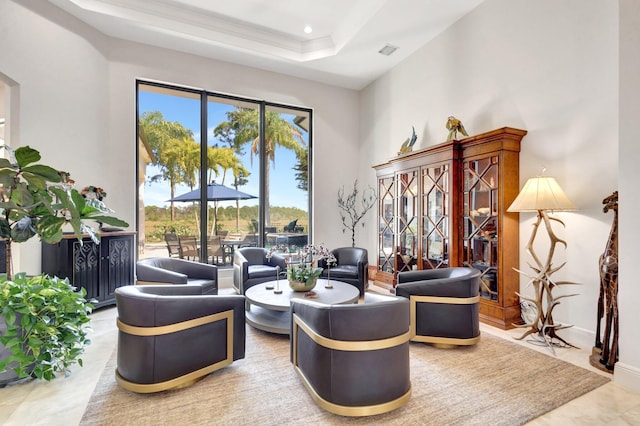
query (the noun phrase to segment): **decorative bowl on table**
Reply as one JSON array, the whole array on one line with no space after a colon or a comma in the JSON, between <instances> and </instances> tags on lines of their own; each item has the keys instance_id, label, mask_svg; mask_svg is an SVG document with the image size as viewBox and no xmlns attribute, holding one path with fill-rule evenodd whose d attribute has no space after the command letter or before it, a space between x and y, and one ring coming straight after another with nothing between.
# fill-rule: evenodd
<instances>
[{"instance_id":1,"label":"decorative bowl on table","mask_svg":"<svg viewBox=\"0 0 640 426\"><path fill-rule=\"evenodd\" d=\"M318 279L322 272L322 268L313 267L309 264L302 263L298 265L291 265L287 271L287 275L290 287L295 291L311 291L315 286Z\"/></svg>"},{"instance_id":2,"label":"decorative bowl on table","mask_svg":"<svg viewBox=\"0 0 640 426\"><path fill-rule=\"evenodd\" d=\"M304 292L312 290L316 285L318 277L311 279L307 281L299 281L288 279L289 284L290 288L294 291L300 292Z\"/></svg>"}]
</instances>

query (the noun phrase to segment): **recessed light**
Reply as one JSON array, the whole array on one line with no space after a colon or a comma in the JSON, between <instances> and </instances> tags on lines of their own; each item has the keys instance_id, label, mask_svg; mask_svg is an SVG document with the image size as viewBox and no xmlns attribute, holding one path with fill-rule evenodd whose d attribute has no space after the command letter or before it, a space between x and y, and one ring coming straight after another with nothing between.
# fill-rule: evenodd
<instances>
[{"instance_id":1,"label":"recessed light","mask_svg":"<svg viewBox=\"0 0 640 426\"><path fill-rule=\"evenodd\" d=\"M384 55L388 56L395 52L398 48L398 47L388 44L387 44L382 48L378 51L378 52Z\"/></svg>"},{"instance_id":2,"label":"recessed light","mask_svg":"<svg viewBox=\"0 0 640 426\"><path fill-rule=\"evenodd\" d=\"M306 34L310 34L313 30L311 26L309 25L307 25L304 27L304 31Z\"/></svg>"}]
</instances>

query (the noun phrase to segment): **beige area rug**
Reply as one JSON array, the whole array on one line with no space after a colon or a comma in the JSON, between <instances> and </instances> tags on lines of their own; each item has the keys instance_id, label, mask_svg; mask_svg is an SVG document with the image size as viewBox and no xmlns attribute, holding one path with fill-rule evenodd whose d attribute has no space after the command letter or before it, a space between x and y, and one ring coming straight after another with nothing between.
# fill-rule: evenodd
<instances>
[{"instance_id":1,"label":"beige area rug","mask_svg":"<svg viewBox=\"0 0 640 426\"><path fill-rule=\"evenodd\" d=\"M255 424L265 425L302 424L368 424L372 423L438 425L511 425L523 424L561 405L608 382L608 378L500 338L485 334L476 346L451 349L440 349L419 343L410 343L412 396L406 405L392 412L368 418L347 418L328 413L314 404L289 362L289 338L260 332L247 325L247 345L246 358L212 374L188 388L149 395L135 394L117 387L114 376L116 357L114 352L94 391L81 423L85 425L156 425L163 424L222 425Z\"/></svg>"}]
</instances>

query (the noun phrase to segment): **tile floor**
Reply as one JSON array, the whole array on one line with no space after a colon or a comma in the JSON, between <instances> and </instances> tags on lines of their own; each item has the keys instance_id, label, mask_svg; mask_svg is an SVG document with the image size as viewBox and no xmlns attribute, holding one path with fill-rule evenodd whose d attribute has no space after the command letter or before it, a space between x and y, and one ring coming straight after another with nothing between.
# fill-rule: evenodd
<instances>
[{"instance_id":1,"label":"tile floor","mask_svg":"<svg viewBox=\"0 0 640 426\"><path fill-rule=\"evenodd\" d=\"M30 381L0 389L0 425L63 425L67 426L79 424L94 388L117 342L115 323L116 312L115 308L104 308L92 313L92 344L88 347L83 357L84 367L73 366L70 377L60 377L51 382ZM612 383L609 383L532 421L530 425L640 425L640 395L626 390ZM558 349L557 356L562 359L605 375L588 364L588 351L575 349ZM518 335L520 331L505 331L481 324L482 333L489 333L510 339ZM548 353L547 349L533 346L527 343L521 343L544 353Z\"/></svg>"}]
</instances>

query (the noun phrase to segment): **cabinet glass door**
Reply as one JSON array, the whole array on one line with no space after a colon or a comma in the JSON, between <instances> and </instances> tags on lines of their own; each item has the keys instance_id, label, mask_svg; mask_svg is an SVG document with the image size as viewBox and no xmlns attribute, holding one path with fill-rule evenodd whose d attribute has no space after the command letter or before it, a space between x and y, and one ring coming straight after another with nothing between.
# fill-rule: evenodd
<instances>
[{"instance_id":1,"label":"cabinet glass door","mask_svg":"<svg viewBox=\"0 0 640 426\"><path fill-rule=\"evenodd\" d=\"M394 209L394 176L379 179L378 184L379 215L378 267L380 271L394 273L394 224L395 220Z\"/></svg>"},{"instance_id":2,"label":"cabinet glass door","mask_svg":"<svg viewBox=\"0 0 640 426\"><path fill-rule=\"evenodd\" d=\"M492 300L498 300L498 231L498 177L499 157L493 156L485 158L464 162L464 193L463 197L464 211L464 234L463 243L464 255L463 259L464 265L474 267L482 272L480 290L481 297Z\"/></svg>"},{"instance_id":3,"label":"cabinet glass door","mask_svg":"<svg viewBox=\"0 0 640 426\"><path fill-rule=\"evenodd\" d=\"M422 191L422 255L422 264L421 269L433 269L449 266L449 214L448 210L449 200L449 164L443 164L421 169Z\"/></svg>"},{"instance_id":4,"label":"cabinet glass door","mask_svg":"<svg viewBox=\"0 0 640 426\"><path fill-rule=\"evenodd\" d=\"M398 174L398 237L396 253L396 272L412 270L417 263L417 246L419 242L417 238L418 212L417 213L418 193L418 170Z\"/></svg>"}]
</instances>

